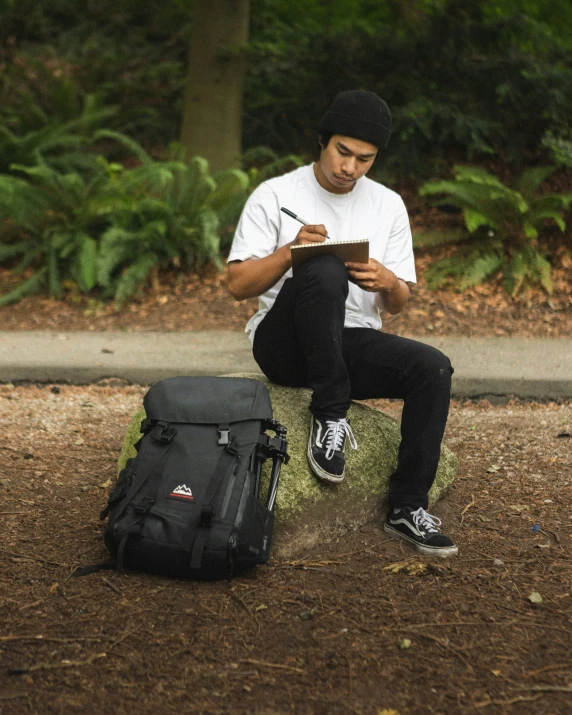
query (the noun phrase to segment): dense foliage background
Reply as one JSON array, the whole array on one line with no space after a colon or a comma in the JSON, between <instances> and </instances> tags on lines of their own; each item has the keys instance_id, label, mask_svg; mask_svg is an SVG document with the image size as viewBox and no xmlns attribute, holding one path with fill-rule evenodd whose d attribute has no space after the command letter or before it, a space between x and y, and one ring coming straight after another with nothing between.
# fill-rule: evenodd
<instances>
[{"instance_id":1,"label":"dense foliage background","mask_svg":"<svg viewBox=\"0 0 572 715\"><path fill-rule=\"evenodd\" d=\"M389 154L391 168L397 172L428 173L454 153L466 159L496 153L517 164L539 151L554 146L565 159L572 111L572 6L565 0L328 0L252 0L250 44L244 113L244 149L265 144L280 153L309 152L315 147L314 133L317 121L337 90L366 86L386 98L394 114L395 128ZM50 118L62 122L78 115L89 94L101 105L118 107L107 126L126 132L149 148L161 147L178 138L193 2L182 0L137 2L133 0L0 0L0 120L23 132Z\"/></svg>"},{"instance_id":2,"label":"dense foliage background","mask_svg":"<svg viewBox=\"0 0 572 715\"><path fill-rule=\"evenodd\" d=\"M517 176L545 178L553 173L545 164L572 169L572 3L561 0L252 0L243 124L243 171L211 177L207 165L199 159L187 170L179 146L193 6L190 0L0 0L0 261L22 275L22 283L0 303L10 302L29 292L46 289L57 296L69 280L85 293L96 289L123 302L157 269L167 265L192 269L218 257L230 238L232 225L248 193L261 179L304 161L317 149L316 125L336 92L361 86L378 92L390 105L395 123L389 148L372 173L385 181L408 180L417 187L428 178L449 177L453 165L473 163L500 170L500 178L474 170L455 179L461 186L438 182L423 193L444 193L441 203L463 212L465 227L458 240L470 241L468 257L455 254L434 276L435 286L459 274L461 287L484 280L503 268L507 288L514 294L527 278L551 292L550 261L541 241L546 221L564 232L571 195L529 198L512 186ZM512 218L499 223L498 211Z\"/></svg>"}]
</instances>

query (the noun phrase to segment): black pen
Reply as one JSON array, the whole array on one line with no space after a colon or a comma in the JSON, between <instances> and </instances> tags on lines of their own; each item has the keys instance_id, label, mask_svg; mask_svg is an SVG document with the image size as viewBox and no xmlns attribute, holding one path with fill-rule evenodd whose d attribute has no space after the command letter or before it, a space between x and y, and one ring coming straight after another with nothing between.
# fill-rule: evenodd
<instances>
[{"instance_id":1,"label":"black pen","mask_svg":"<svg viewBox=\"0 0 572 715\"><path fill-rule=\"evenodd\" d=\"M311 223L305 220L288 209L283 207L281 207L281 211L283 212L303 225L312 225ZM326 240L328 240L330 236L325 236Z\"/></svg>"}]
</instances>

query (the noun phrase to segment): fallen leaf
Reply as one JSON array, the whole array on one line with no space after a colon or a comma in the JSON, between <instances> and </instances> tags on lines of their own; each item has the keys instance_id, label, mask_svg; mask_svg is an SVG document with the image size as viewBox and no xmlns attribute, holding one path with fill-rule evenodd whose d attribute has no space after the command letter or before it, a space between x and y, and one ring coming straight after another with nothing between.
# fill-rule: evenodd
<instances>
[{"instance_id":1,"label":"fallen leaf","mask_svg":"<svg viewBox=\"0 0 572 715\"><path fill-rule=\"evenodd\" d=\"M105 489L110 487L112 483L112 481L110 477L107 481L99 485L98 484L99 488Z\"/></svg>"},{"instance_id":2,"label":"fallen leaf","mask_svg":"<svg viewBox=\"0 0 572 715\"><path fill-rule=\"evenodd\" d=\"M82 437L78 437L75 441L74 445L82 445L84 444L84 440Z\"/></svg>"},{"instance_id":3,"label":"fallen leaf","mask_svg":"<svg viewBox=\"0 0 572 715\"><path fill-rule=\"evenodd\" d=\"M410 575L422 575L426 570L428 565L424 562L415 560L416 561L406 561L393 563L387 566L382 569L396 574L403 570L404 570Z\"/></svg>"},{"instance_id":4,"label":"fallen leaf","mask_svg":"<svg viewBox=\"0 0 572 715\"><path fill-rule=\"evenodd\" d=\"M268 606L265 604L259 604L255 609L255 611L260 611L268 609Z\"/></svg>"},{"instance_id":5,"label":"fallen leaf","mask_svg":"<svg viewBox=\"0 0 572 715\"><path fill-rule=\"evenodd\" d=\"M529 506L527 505L519 504L515 504L513 505L509 505L506 513L509 515L520 515L523 511L528 510L529 510Z\"/></svg>"},{"instance_id":6,"label":"fallen leaf","mask_svg":"<svg viewBox=\"0 0 572 715\"><path fill-rule=\"evenodd\" d=\"M487 468L486 471L488 473L495 473L499 471L500 470L500 466L495 464Z\"/></svg>"},{"instance_id":7,"label":"fallen leaf","mask_svg":"<svg viewBox=\"0 0 572 715\"><path fill-rule=\"evenodd\" d=\"M543 600L539 592L533 591L528 597L529 601L534 604L539 604L543 602Z\"/></svg>"},{"instance_id":8,"label":"fallen leaf","mask_svg":"<svg viewBox=\"0 0 572 715\"><path fill-rule=\"evenodd\" d=\"M500 670L491 670L491 673L497 677L499 677L500 676L502 671Z\"/></svg>"},{"instance_id":9,"label":"fallen leaf","mask_svg":"<svg viewBox=\"0 0 572 715\"><path fill-rule=\"evenodd\" d=\"M412 643L410 639L404 638L399 643L399 648L405 650L411 648Z\"/></svg>"}]
</instances>

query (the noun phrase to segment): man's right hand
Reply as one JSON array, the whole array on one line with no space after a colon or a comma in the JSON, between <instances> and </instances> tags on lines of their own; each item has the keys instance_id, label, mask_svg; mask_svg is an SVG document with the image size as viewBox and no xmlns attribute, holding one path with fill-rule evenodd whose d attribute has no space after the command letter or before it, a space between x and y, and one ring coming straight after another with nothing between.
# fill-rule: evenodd
<instances>
[{"instance_id":1,"label":"man's right hand","mask_svg":"<svg viewBox=\"0 0 572 715\"><path fill-rule=\"evenodd\" d=\"M320 243L324 242L327 236L327 231L324 225L306 225L301 228L296 237L295 240L290 243L290 246L302 245L314 243Z\"/></svg>"},{"instance_id":2,"label":"man's right hand","mask_svg":"<svg viewBox=\"0 0 572 715\"><path fill-rule=\"evenodd\" d=\"M234 261L229 264L228 269L229 288L231 293L236 300L243 300L247 298L259 296L270 289L291 267L291 254L290 247L294 245L304 245L320 243L324 242L327 236L325 225L307 225L302 227L293 241L282 246L267 256L260 258L253 258L242 261Z\"/></svg>"}]
</instances>

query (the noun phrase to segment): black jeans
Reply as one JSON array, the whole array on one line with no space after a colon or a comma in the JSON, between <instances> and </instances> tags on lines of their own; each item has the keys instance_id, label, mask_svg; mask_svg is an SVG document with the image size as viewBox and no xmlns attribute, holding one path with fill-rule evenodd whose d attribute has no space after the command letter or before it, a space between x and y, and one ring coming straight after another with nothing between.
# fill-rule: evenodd
<instances>
[{"instance_id":1,"label":"black jeans","mask_svg":"<svg viewBox=\"0 0 572 715\"><path fill-rule=\"evenodd\" d=\"M448 358L435 348L419 342L367 328L344 328L345 302L348 292L348 275L344 264L334 255L309 259L299 268L293 278L286 280L272 308L257 327L253 349L255 359L263 372L270 380L282 385L311 387L313 394L309 410L319 418L337 419L345 417L351 399L398 398L404 399L398 465L390 480L389 503L391 507L428 507L427 494L434 480L449 407L452 367Z\"/></svg>"}]
</instances>

